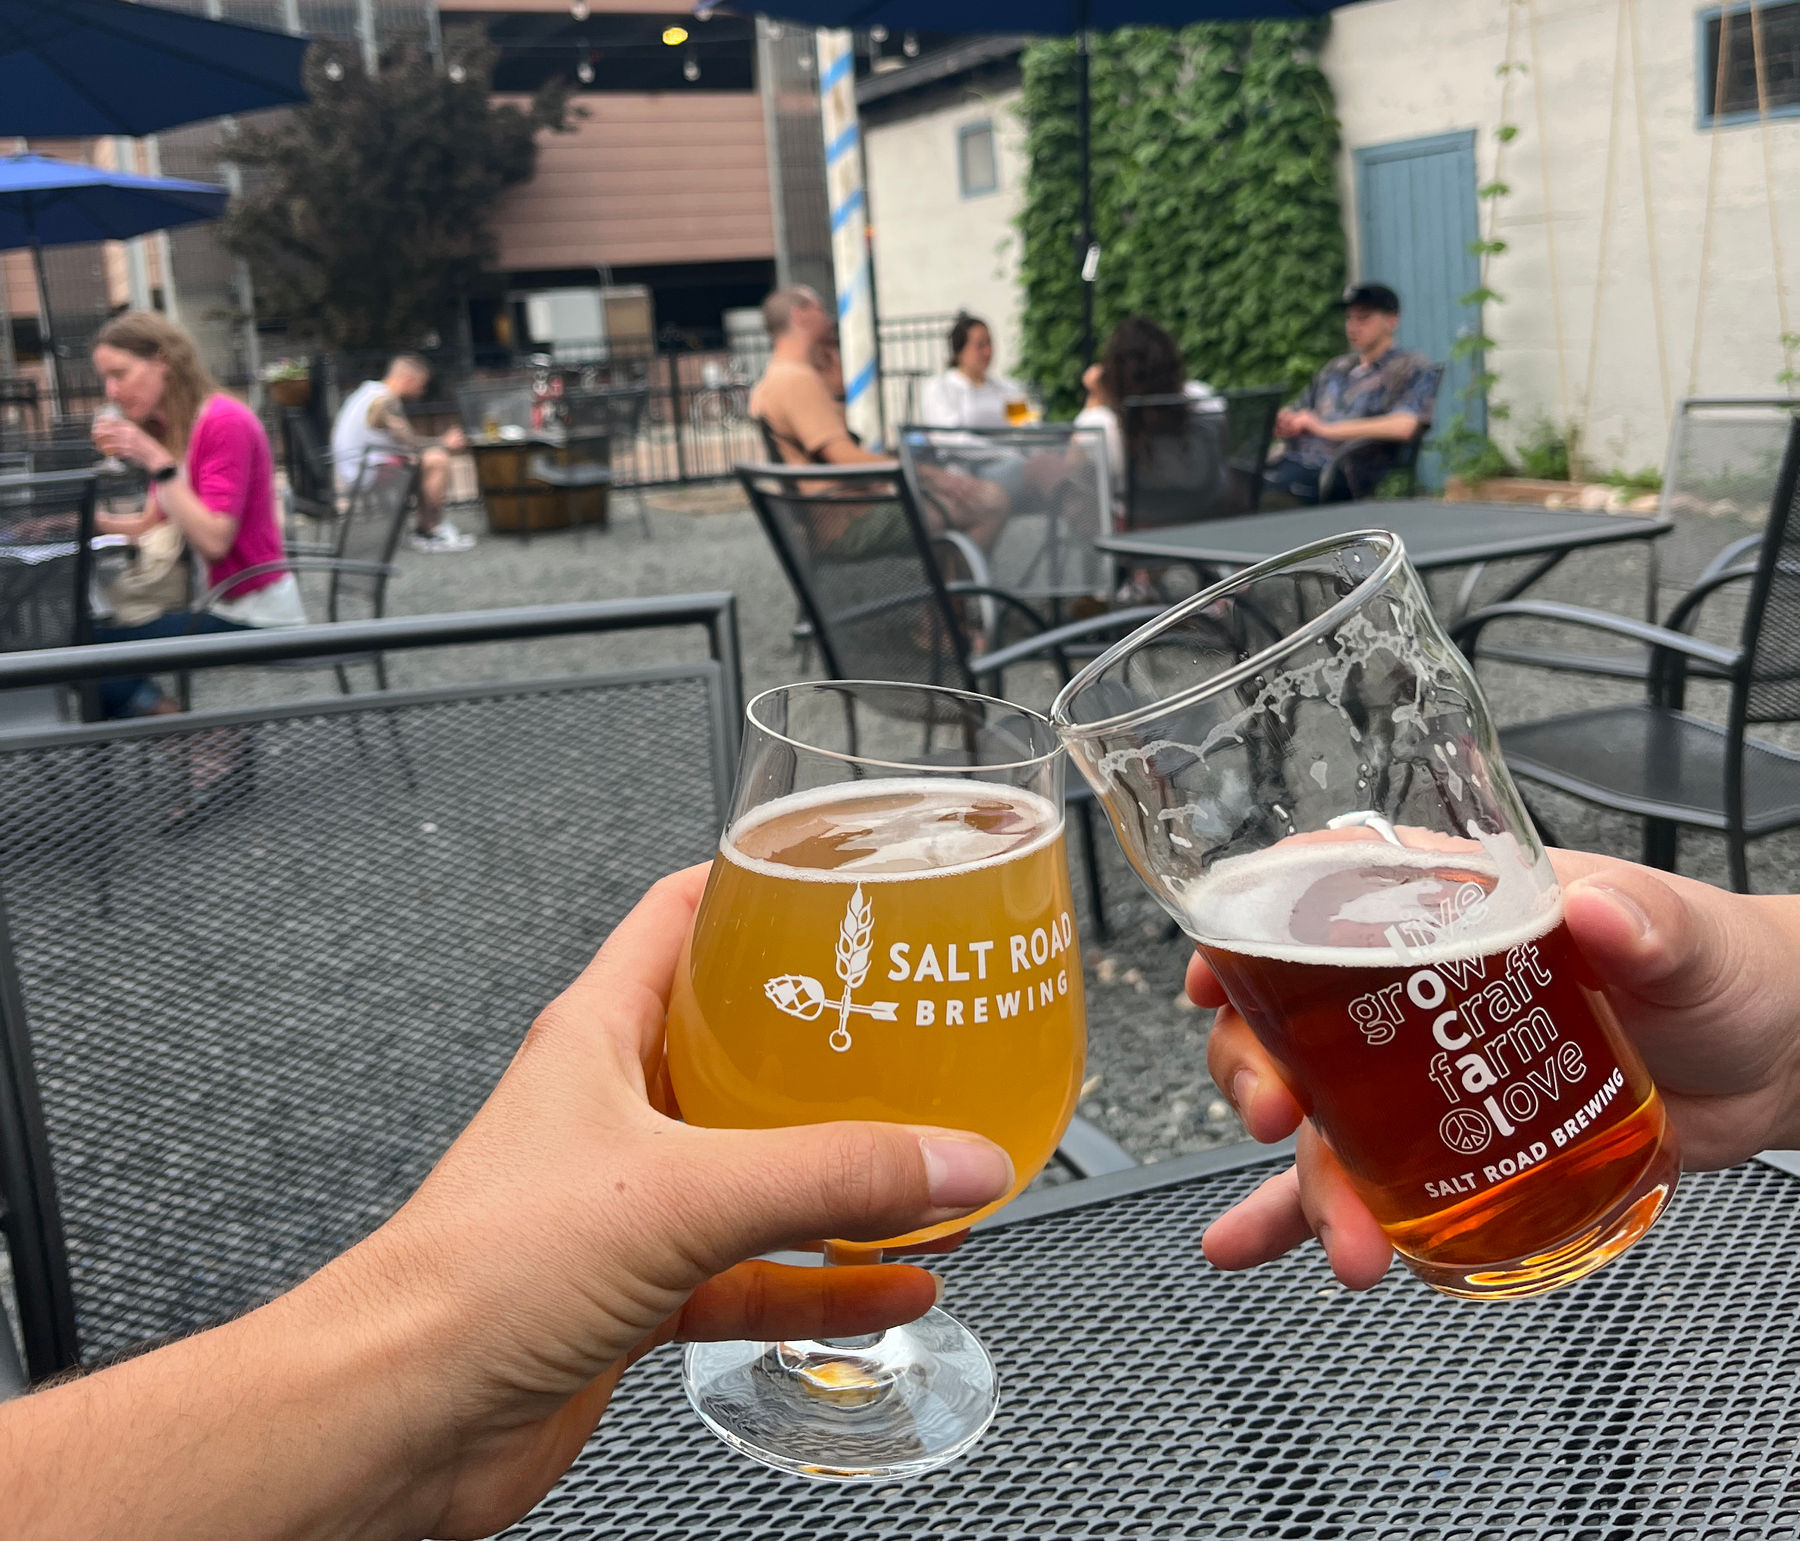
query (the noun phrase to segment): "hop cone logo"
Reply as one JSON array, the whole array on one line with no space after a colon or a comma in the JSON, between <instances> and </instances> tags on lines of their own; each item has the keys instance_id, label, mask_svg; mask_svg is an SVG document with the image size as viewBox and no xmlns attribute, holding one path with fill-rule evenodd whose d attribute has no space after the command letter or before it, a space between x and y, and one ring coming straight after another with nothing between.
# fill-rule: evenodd
<instances>
[{"instance_id":1,"label":"hop cone logo","mask_svg":"<svg viewBox=\"0 0 1800 1541\"><path fill-rule=\"evenodd\" d=\"M821 984L810 976L789 974L768 980L764 986L766 995L778 1009L801 1020L814 1021L821 1015L825 1005L825 995Z\"/></svg>"}]
</instances>

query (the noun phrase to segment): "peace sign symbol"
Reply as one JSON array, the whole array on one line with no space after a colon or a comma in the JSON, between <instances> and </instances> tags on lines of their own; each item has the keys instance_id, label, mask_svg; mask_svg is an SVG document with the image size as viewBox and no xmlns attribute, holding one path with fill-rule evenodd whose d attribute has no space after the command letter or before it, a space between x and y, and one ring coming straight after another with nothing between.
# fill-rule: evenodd
<instances>
[{"instance_id":1,"label":"peace sign symbol","mask_svg":"<svg viewBox=\"0 0 1800 1541\"><path fill-rule=\"evenodd\" d=\"M1440 1124L1440 1135L1446 1145L1453 1150L1466 1155L1473 1155L1486 1148L1492 1137L1492 1129L1485 1117L1476 1110L1458 1108L1446 1114Z\"/></svg>"}]
</instances>

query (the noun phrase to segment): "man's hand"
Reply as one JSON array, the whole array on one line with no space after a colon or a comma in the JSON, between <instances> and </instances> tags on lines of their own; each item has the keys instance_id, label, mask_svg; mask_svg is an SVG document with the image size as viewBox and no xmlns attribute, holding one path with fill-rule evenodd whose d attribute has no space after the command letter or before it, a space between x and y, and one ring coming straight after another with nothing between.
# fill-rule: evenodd
<instances>
[{"instance_id":1,"label":"man's hand","mask_svg":"<svg viewBox=\"0 0 1800 1541\"><path fill-rule=\"evenodd\" d=\"M321 1291L405 1301L410 1318L436 1324L415 1351L420 1374L406 1395L418 1448L432 1453L417 1490L430 1501L421 1518L432 1536L485 1535L529 1510L581 1450L625 1368L652 1346L669 1340L842 1336L872 1331L918 1317L937 1297L934 1277L912 1266L796 1269L743 1260L827 1237L875 1241L933 1224L993 1201L1012 1181L1006 1153L977 1137L889 1125L844 1123L764 1131L713 1131L680 1124L651 1105L662 1072L664 1019L673 972L704 883L703 868L661 882L618 928L583 975L541 1015L493 1096L396 1219L313 1281Z\"/></svg>"},{"instance_id":2,"label":"man's hand","mask_svg":"<svg viewBox=\"0 0 1800 1541\"><path fill-rule=\"evenodd\" d=\"M1800 1146L1800 898L1737 896L1694 881L1588 853L1552 852L1572 936L1599 977L1665 1099L1689 1169L1730 1166L1764 1149ZM1301 1127L1296 1164L1220 1217L1206 1232L1203 1245L1209 1260L1223 1269L1241 1269L1265 1262L1317 1235L1340 1281L1352 1288L1369 1288L1385 1274L1393 1251L1336 1159L1309 1123L1269 1055L1229 1004L1211 970L1196 956L1188 969L1188 992L1199 1005L1221 1007L1208 1044L1208 1068L1254 1138L1269 1143Z\"/></svg>"},{"instance_id":3,"label":"man's hand","mask_svg":"<svg viewBox=\"0 0 1800 1541\"><path fill-rule=\"evenodd\" d=\"M1302 429L1300 425L1303 416L1310 416L1299 409L1285 407L1278 410L1274 431L1276 437L1287 439L1298 436Z\"/></svg>"},{"instance_id":4,"label":"man's hand","mask_svg":"<svg viewBox=\"0 0 1800 1541\"><path fill-rule=\"evenodd\" d=\"M459 452L465 450L468 446L468 440L466 435L460 427L453 426L443 434L440 441L443 448L452 452Z\"/></svg>"}]
</instances>

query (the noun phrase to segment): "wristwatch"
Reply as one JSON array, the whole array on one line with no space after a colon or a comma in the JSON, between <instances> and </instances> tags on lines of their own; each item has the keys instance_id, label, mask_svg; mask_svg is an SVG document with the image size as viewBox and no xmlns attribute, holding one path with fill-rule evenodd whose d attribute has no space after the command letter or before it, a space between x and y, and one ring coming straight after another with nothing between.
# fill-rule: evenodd
<instances>
[{"instance_id":1,"label":"wristwatch","mask_svg":"<svg viewBox=\"0 0 1800 1541\"><path fill-rule=\"evenodd\" d=\"M173 462L168 465L152 471L148 473L148 479L153 483L166 483L172 480L179 474L180 468L179 462Z\"/></svg>"}]
</instances>

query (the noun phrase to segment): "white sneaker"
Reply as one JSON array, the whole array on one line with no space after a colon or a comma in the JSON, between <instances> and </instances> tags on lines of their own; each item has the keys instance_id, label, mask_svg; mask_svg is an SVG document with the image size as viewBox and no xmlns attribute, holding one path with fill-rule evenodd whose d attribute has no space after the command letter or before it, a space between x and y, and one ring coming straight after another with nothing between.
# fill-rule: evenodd
<instances>
[{"instance_id":1,"label":"white sneaker","mask_svg":"<svg viewBox=\"0 0 1800 1541\"><path fill-rule=\"evenodd\" d=\"M453 553L467 551L476 544L474 537L460 532L447 520L441 520L430 532L411 530L406 538L409 548L417 551L439 553Z\"/></svg>"}]
</instances>

